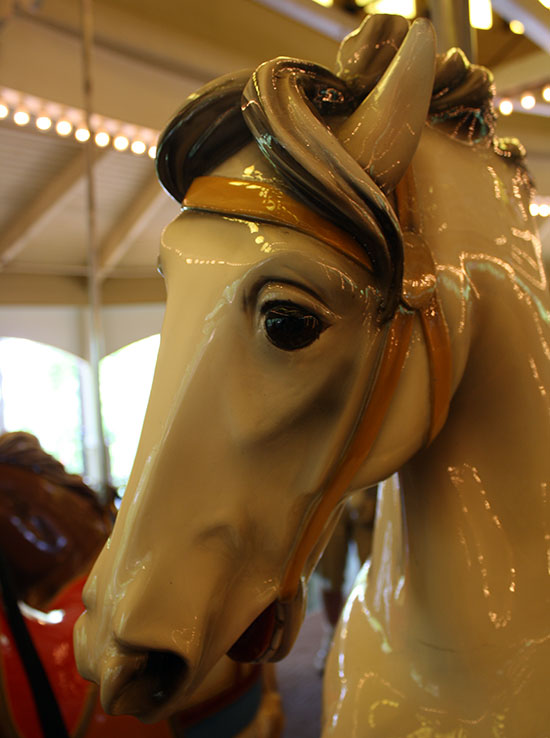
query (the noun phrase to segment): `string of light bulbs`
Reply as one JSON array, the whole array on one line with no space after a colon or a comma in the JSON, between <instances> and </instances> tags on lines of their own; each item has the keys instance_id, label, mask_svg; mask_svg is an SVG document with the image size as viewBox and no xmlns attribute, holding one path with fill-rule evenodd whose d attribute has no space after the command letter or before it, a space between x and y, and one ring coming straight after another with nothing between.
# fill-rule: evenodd
<instances>
[{"instance_id":1,"label":"string of light bulbs","mask_svg":"<svg viewBox=\"0 0 550 738\"><path fill-rule=\"evenodd\" d=\"M93 135L95 144L100 148L111 146L119 152L130 152L138 156L146 154L154 160L156 153L156 143L159 132L152 129L140 127L121 121L96 115L92 116L91 122L92 132L83 124L84 112L76 108L64 106L6 88L0 88L0 120L12 120L15 125L22 127L33 125L39 130L54 132L63 139L72 136L78 141L84 144ZM550 217L550 198L539 198L530 204L531 216ZM513 99L505 96L497 104L502 115L509 115L516 109ZM536 98L534 93L529 92L517 97L524 110L530 110L536 105ZM539 91L540 96L548 105L550 116L550 83Z\"/></svg>"},{"instance_id":2,"label":"string of light bulbs","mask_svg":"<svg viewBox=\"0 0 550 738\"><path fill-rule=\"evenodd\" d=\"M529 205L530 214L534 217L538 216L543 218L550 217L550 198L546 197L536 197Z\"/></svg>"},{"instance_id":3,"label":"string of light bulbs","mask_svg":"<svg viewBox=\"0 0 550 738\"><path fill-rule=\"evenodd\" d=\"M524 91L516 95L506 95L498 99L498 108L501 114L507 116L516 111L522 111L526 112L533 111L538 106L537 112L550 116L550 84L546 84L538 89Z\"/></svg>"},{"instance_id":4,"label":"string of light bulbs","mask_svg":"<svg viewBox=\"0 0 550 738\"><path fill-rule=\"evenodd\" d=\"M137 126L132 124L94 114L91 118L90 130L84 123L85 115L83 110L49 101L8 88L0 88L0 120L10 120L19 127L33 126L43 132L54 132L62 138L74 137L78 142L84 143L93 136L95 144L100 148L111 146L119 152L127 151L139 156L147 154L153 160L156 155L156 142L160 131Z\"/></svg>"}]
</instances>

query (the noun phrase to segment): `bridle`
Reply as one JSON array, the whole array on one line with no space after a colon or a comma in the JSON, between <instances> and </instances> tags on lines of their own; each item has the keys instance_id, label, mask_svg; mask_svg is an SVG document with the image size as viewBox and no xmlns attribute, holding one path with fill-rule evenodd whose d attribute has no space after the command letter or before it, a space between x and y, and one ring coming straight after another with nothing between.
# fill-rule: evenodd
<instances>
[{"instance_id":1,"label":"bridle","mask_svg":"<svg viewBox=\"0 0 550 738\"><path fill-rule=\"evenodd\" d=\"M296 596L304 568L335 507L341 500L375 443L398 385L412 336L414 320L419 316L429 360L431 399L431 415L427 443L431 443L445 422L451 397L451 354L448 328L436 290L435 267L428 246L424 242L417 223L416 198L412 166L395 189L396 208L402 231L405 256L403 288L399 306L387 326L384 344L364 397L364 403L354 433L321 498L307 520L289 560L281 583L279 600L287 603ZM286 226L310 235L342 252L373 273L373 267L364 251L350 235L278 188L268 183L214 176L203 176L193 180L183 200L184 211L200 211Z\"/></svg>"}]
</instances>

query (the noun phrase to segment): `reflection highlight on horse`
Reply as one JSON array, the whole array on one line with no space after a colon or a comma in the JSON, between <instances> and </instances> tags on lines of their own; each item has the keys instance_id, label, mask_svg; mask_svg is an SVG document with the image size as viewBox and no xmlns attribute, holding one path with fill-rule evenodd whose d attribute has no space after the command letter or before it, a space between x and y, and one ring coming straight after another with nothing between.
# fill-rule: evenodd
<instances>
[{"instance_id":1,"label":"reflection highlight on horse","mask_svg":"<svg viewBox=\"0 0 550 738\"><path fill-rule=\"evenodd\" d=\"M97 495L78 475L68 473L60 462L44 451L36 437L23 431L0 435L0 635L0 734L25 738L60 738L70 735L74 738L103 738L129 736L133 738L167 738L212 736L221 724L224 738L254 730L253 735L268 738L278 735L281 724L280 699L269 667L233 663L227 658L220 660L197 691L193 694L185 710L172 715L169 721L148 725L139 723L134 717L107 717L99 704L97 689L79 676L74 663L72 629L82 610L81 595L84 581L98 553L111 531L115 515L114 488L108 488L106 503L100 503Z\"/></svg>"},{"instance_id":2,"label":"reflection highlight on horse","mask_svg":"<svg viewBox=\"0 0 550 738\"><path fill-rule=\"evenodd\" d=\"M155 378L134 467L113 535L98 559L84 592L86 611L75 632L81 674L100 683L104 708L154 721L180 708L223 653L243 661L280 659L289 651L303 616L303 586L330 533L345 495L400 473L379 496L372 562L355 585L326 668L324 736L537 737L550 718L544 686L548 677L549 535L549 300L538 239L528 209L531 187L519 143L495 138L491 76L455 50L436 58L430 23L373 15L340 46L336 74L315 64L285 58L215 81L190 98L159 141L158 171L166 190L183 203L183 212L163 233L161 258L168 299Z\"/></svg>"}]
</instances>

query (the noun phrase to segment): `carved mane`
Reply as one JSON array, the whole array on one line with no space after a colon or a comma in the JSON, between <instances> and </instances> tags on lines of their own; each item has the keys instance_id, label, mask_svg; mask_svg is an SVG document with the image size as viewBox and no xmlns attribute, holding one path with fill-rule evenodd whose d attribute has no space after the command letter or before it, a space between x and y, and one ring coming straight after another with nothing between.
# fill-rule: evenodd
<instances>
[{"instance_id":1,"label":"carved mane","mask_svg":"<svg viewBox=\"0 0 550 738\"><path fill-rule=\"evenodd\" d=\"M0 464L6 464L20 467L43 477L53 484L69 488L74 492L88 499L90 503L99 508L101 507L96 494L83 480L79 475L67 472L64 465L43 449L37 437L30 433L21 431L2 434L0 438Z\"/></svg>"},{"instance_id":2,"label":"carved mane","mask_svg":"<svg viewBox=\"0 0 550 738\"><path fill-rule=\"evenodd\" d=\"M346 229L365 250L374 269L382 295L381 320L391 319L401 296L403 268L403 247L401 230L392 206L391 193L386 193L350 156L332 132L356 110L377 85L393 60L409 29L409 23L401 16L369 16L361 28L347 37L340 48L335 73L316 64L288 58L279 58L261 65L253 72L249 70L215 80L190 97L166 128L159 141L157 163L159 179L169 194L181 203L191 182L213 168L254 139L266 158L274 167L276 177L311 208ZM493 104L494 88L492 74L485 68L471 64L460 49L452 49L438 57L427 123L466 143L493 146L495 153L507 157L515 164L523 164L524 149L513 139L497 140L494 135L496 117Z\"/></svg>"}]
</instances>

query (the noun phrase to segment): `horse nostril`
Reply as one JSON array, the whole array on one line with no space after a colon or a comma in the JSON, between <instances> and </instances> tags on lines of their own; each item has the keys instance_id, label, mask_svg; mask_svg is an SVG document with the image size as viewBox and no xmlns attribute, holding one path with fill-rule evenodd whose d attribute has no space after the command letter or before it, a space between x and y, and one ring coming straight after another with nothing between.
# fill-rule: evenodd
<instances>
[{"instance_id":1,"label":"horse nostril","mask_svg":"<svg viewBox=\"0 0 550 738\"><path fill-rule=\"evenodd\" d=\"M148 652L146 661L141 674L149 685L151 697L154 703L158 704L166 702L170 698L185 679L188 671L188 665L185 659L170 651L159 651Z\"/></svg>"}]
</instances>

